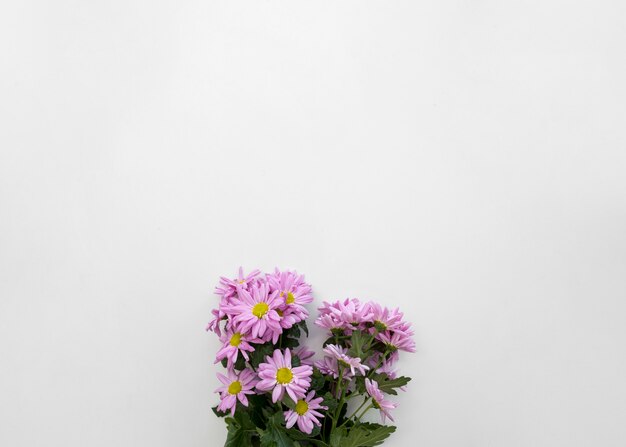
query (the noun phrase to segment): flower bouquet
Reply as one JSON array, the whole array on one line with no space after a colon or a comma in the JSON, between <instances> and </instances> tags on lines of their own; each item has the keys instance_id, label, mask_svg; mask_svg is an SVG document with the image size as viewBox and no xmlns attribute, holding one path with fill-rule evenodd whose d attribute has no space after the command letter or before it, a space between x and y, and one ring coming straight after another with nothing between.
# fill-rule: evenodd
<instances>
[{"instance_id":1,"label":"flower bouquet","mask_svg":"<svg viewBox=\"0 0 626 447\"><path fill-rule=\"evenodd\" d=\"M216 333L222 344L215 359L226 368L225 374L218 373L220 402L213 410L218 417L225 417L228 433L225 447L265 446L270 447L352 447L381 445L397 428L385 423L387 418L393 421L391 412L397 405L388 396L397 394L397 389L404 390L410 378L397 375L394 369L400 351L415 352L412 330L399 310L391 310L373 302L363 303L356 298L324 303L314 324L328 331L328 337L323 344L323 358L314 361L315 352L300 343L301 336L308 336L307 320L309 313L305 306L313 301L311 286L306 283L303 276L291 271L278 271L263 275L258 269L245 276L241 267L235 280L222 277L216 292L221 298L207 329ZM370 409L379 411L382 424L362 421L363 417Z\"/></svg>"}]
</instances>

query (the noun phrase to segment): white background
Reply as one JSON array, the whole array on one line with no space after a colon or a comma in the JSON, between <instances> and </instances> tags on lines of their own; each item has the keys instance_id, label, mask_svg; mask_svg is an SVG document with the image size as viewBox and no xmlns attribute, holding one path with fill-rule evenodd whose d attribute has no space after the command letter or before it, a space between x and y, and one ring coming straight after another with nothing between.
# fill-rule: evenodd
<instances>
[{"instance_id":1,"label":"white background","mask_svg":"<svg viewBox=\"0 0 626 447\"><path fill-rule=\"evenodd\" d=\"M219 345L204 329L215 300L212 291L219 275L233 275L240 264L249 269L295 268L307 275L318 301L355 296L400 306L415 326L419 353L403 358L402 372L414 378L396 413L399 430L385 446L604 446L626 446L626 57L626 8L623 1L503 0L335 1L4 1L0 13L0 443L7 447L180 447L222 446L226 431L209 409L217 400L212 356Z\"/></svg>"}]
</instances>

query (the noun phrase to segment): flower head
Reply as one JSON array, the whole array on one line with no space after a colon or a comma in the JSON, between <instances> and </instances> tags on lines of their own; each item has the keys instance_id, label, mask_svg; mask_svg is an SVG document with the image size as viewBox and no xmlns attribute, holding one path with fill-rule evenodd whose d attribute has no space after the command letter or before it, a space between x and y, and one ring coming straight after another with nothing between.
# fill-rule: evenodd
<instances>
[{"instance_id":1,"label":"flower head","mask_svg":"<svg viewBox=\"0 0 626 447\"><path fill-rule=\"evenodd\" d=\"M229 369L236 361L240 351L246 361L249 360L248 352L254 352L254 347L249 343L258 343L262 340L252 339L249 335L233 330L229 330L220 337L220 340L223 344L222 348L217 352L215 363L217 363L226 357Z\"/></svg>"},{"instance_id":2,"label":"flower head","mask_svg":"<svg viewBox=\"0 0 626 447\"><path fill-rule=\"evenodd\" d=\"M282 272L276 268L275 272L266 276L267 281L270 287L270 291L278 291L283 301L282 308L294 307L299 308L308 316L308 312L304 307L305 304L311 303L313 299L311 286L304 281L304 276L288 270Z\"/></svg>"},{"instance_id":3,"label":"flower head","mask_svg":"<svg viewBox=\"0 0 626 447\"><path fill-rule=\"evenodd\" d=\"M385 344L388 349L392 352L399 350L401 350L414 353L416 350L415 342L412 336L412 331L408 332L394 331L384 331L376 336L379 340Z\"/></svg>"},{"instance_id":4,"label":"flower head","mask_svg":"<svg viewBox=\"0 0 626 447\"><path fill-rule=\"evenodd\" d=\"M332 330L342 329L349 333L353 330L360 329L364 329L366 323L371 321L373 314L369 307L364 305L356 298L342 300L332 303L324 302L322 307L319 308L320 316L316 319L315 324L322 327Z\"/></svg>"},{"instance_id":5,"label":"flower head","mask_svg":"<svg viewBox=\"0 0 626 447\"><path fill-rule=\"evenodd\" d=\"M230 409L231 417L235 412L237 400L239 400L244 406L248 406L247 394L254 394L253 389L257 380L256 376L252 370L245 369L238 374L232 370L228 370L227 377L220 373L216 374L218 378L223 385L214 391L220 394L221 400L217 408L221 411L225 412Z\"/></svg>"},{"instance_id":6,"label":"flower head","mask_svg":"<svg viewBox=\"0 0 626 447\"><path fill-rule=\"evenodd\" d=\"M357 369L364 376L369 369L369 366L363 365L360 358L351 357L347 355L348 350L347 349L337 345L329 344L322 350L330 357L336 359L338 364L345 368L349 368L349 374L346 370L343 377L350 377L354 376Z\"/></svg>"},{"instance_id":7,"label":"flower head","mask_svg":"<svg viewBox=\"0 0 626 447\"><path fill-rule=\"evenodd\" d=\"M315 391L310 391L305 398L297 400L296 404L294 409L284 412L287 428L291 428L297 423L299 429L303 432L309 434L311 433L315 425L320 426L321 424L318 418L323 418L323 415L315 410L327 410L327 407L320 405L323 400L321 397L315 398Z\"/></svg>"},{"instance_id":8,"label":"flower head","mask_svg":"<svg viewBox=\"0 0 626 447\"><path fill-rule=\"evenodd\" d=\"M380 390L377 382L366 378L365 381L365 385L367 393L372 397L373 403L374 408L379 409L380 411L382 422L385 423L387 416L392 421L394 421L390 413L390 410L397 408L397 404L385 399L383 392Z\"/></svg>"},{"instance_id":9,"label":"flower head","mask_svg":"<svg viewBox=\"0 0 626 447\"><path fill-rule=\"evenodd\" d=\"M256 385L257 390L262 391L267 391L272 390L272 400L274 403L283 398L285 391L295 403L304 396L310 384L313 371L312 367L308 365L302 365L298 367L292 367L291 360L291 354L289 349L285 349L284 355L279 349L275 349L272 357L266 355L266 362L259 364L258 373L261 380Z\"/></svg>"},{"instance_id":10,"label":"flower head","mask_svg":"<svg viewBox=\"0 0 626 447\"><path fill-rule=\"evenodd\" d=\"M237 279L231 279L224 277L220 277L220 284L216 287L215 292L220 296L228 299L236 296L238 287L247 290L255 281L257 276L261 273L260 270L256 269L244 276L243 267L239 268Z\"/></svg>"},{"instance_id":11,"label":"flower head","mask_svg":"<svg viewBox=\"0 0 626 447\"><path fill-rule=\"evenodd\" d=\"M237 331L244 334L250 333L254 338L263 337L268 333L275 343L282 331L280 324L280 317L277 311L279 304L279 300L278 293L269 294L267 285L263 283L253 284L249 291L239 286L238 293L240 301L239 303L224 307L224 311L232 315L232 323Z\"/></svg>"},{"instance_id":12,"label":"flower head","mask_svg":"<svg viewBox=\"0 0 626 447\"><path fill-rule=\"evenodd\" d=\"M364 305L370 315L370 321L373 325L375 330L378 332L389 330L393 331L401 329L403 323L403 313L396 308L391 310L386 307L382 306L378 303L370 301Z\"/></svg>"}]
</instances>

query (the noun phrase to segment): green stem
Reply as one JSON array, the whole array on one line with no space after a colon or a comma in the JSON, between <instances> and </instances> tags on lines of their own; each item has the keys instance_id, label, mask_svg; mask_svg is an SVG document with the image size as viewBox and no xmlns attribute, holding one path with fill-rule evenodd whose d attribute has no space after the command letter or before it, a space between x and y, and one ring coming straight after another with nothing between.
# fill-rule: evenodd
<instances>
[{"instance_id":1,"label":"green stem","mask_svg":"<svg viewBox=\"0 0 626 447\"><path fill-rule=\"evenodd\" d=\"M347 416L345 423L344 421L344 425L348 420L352 418L362 409L364 405L368 402L369 398L368 396L365 396L363 401L361 405L348 417Z\"/></svg>"},{"instance_id":2,"label":"green stem","mask_svg":"<svg viewBox=\"0 0 626 447\"><path fill-rule=\"evenodd\" d=\"M362 412L361 414L356 417L355 422L360 422L361 417L363 417L366 412L370 410L369 409L373 408L374 406L375 405L371 404L365 408Z\"/></svg>"}]
</instances>

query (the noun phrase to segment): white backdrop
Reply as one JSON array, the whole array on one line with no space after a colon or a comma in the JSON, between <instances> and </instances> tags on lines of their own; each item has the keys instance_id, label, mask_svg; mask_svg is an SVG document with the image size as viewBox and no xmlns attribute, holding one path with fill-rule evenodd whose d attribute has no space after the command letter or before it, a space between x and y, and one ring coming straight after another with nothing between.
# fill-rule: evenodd
<instances>
[{"instance_id":1,"label":"white backdrop","mask_svg":"<svg viewBox=\"0 0 626 447\"><path fill-rule=\"evenodd\" d=\"M268 270L276 266L299 269L313 284L317 301L355 296L401 306L416 328L419 353L404 359L403 373L415 377L407 393L398 397L397 432L385 446L408 446L626 446L626 81L626 9L622 0L448 1L132 1L27 0L0 5L0 445L8 447L180 447L221 446L226 432L209 408L217 402L212 358L218 342L205 332L218 275L234 275L238 266Z\"/></svg>"}]
</instances>

